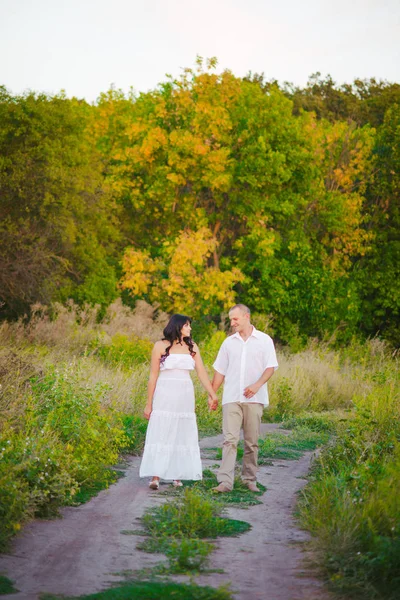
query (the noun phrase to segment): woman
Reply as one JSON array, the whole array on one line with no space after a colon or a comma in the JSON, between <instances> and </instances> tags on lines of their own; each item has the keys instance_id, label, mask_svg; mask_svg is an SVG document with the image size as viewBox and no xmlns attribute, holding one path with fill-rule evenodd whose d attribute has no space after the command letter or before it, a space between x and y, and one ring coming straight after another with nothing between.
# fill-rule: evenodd
<instances>
[{"instance_id":1,"label":"woman","mask_svg":"<svg viewBox=\"0 0 400 600\"><path fill-rule=\"evenodd\" d=\"M198 347L191 338L191 318L176 313L170 319L163 332L164 338L160 341L156 342L152 351L147 403L144 412L145 417L149 420L143 457L140 469L140 477L152 476L149 487L155 490L159 488L160 478L173 481L174 487L182 486L182 480L198 480L202 478L202 470L198 440L198 433L195 412L195 402L193 386L189 372L195 368L203 386L210 396L209 404L211 409L217 406L217 396L213 389L200 355Z\"/></svg>"}]
</instances>

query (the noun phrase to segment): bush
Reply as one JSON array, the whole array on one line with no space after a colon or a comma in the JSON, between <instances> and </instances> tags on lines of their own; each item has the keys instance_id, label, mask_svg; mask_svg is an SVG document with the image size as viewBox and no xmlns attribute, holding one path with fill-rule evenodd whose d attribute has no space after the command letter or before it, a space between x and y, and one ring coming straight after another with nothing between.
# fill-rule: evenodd
<instances>
[{"instance_id":1,"label":"bush","mask_svg":"<svg viewBox=\"0 0 400 600\"><path fill-rule=\"evenodd\" d=\"M131 414L126 414L121 416L125 434L128 440L125 449L125 451L139 456L142 453L144 446L148 423L147 419Z\"/></svg>"},{"instance_id":2,"label":"bush","mask_svg":"<svg viewBox=\"0 0 400 600\"><path fill-rule=\"evenodd\" d=\"M396 598L400 584L400 411L395 383L389 381L364 397L355 398L356 410L355 417L348 422L338 424L336 442L325 449L315 464L312 480L304 491L299 507L302 523L315 535L313 544L323 558L323 564L334 586L342 591L358 594L363 598ZM392 370L396 371L396 364L392 363Z\"/></svg>"},{"instance_id":3,"label":"bush","mask_svg":"<svg viewBox=\"0 0 400 600\"><path fill-rule=\"evenodd\" d=\"M111 344L98 345L96 354L107 363L111 365L117 366L127 370L132 370L136 365L150 361L153 344L148 340L138 338L134 336L129 337L121 334L117 334L113 336Z\"/></svg>"},{"instance_id":4,"label":"bush","mask_svg":"<svg viewBox=\"0 0 400 600\"><path fill-rule=\"evenodd\" d=\"M1 522L0 545L4 548L9 537L18 530L22 523L33 516L50 516L56 514L60 506L74 502L74 497L82 485L100 482L106 486L115 479L115 473L107 467L116 463L120 451L128 444L120 414L103 401L109 387L103 384L92 387L80 385L78 371L75 362L58 369L51 368L45 376L31 378L31 387L26 389L24 410L16 424L3 427L0 437L0 508Z\"/></svg>"},{"instance_id":5,"label":"bush","mask_svg":"<svg viewBox=\"0 0 400 600\"><path fill-rule=\"evenodd\" d=\"M208 557L214 548L213 544L198 539L182 538L171 541L166 551L166 555L169 560L169 567L172 572L178 572L194 570L197 571L204 570L208 563Z\"/></svg>"},{"instance_id":6,"label":"bush","mask_svg":"<svg viewBox=\"0 0 400 600\"><path fill-rule=\"evenodd\" d=\"M218 536L233 535L248 530L250 526L243 522L222 518L218 515L222 512L222 506L218 502L205 497L195 489L185 488L181 497L178 502L169 502L146 513L142 519L143 524L150 535L157 539L168 537L181 538L214 538Z\"/></svg>"}]
</instances>

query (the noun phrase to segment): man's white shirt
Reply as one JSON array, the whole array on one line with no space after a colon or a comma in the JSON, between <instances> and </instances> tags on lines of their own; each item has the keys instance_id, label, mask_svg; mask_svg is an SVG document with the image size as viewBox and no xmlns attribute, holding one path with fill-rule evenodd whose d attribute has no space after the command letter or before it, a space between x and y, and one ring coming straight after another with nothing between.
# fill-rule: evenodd
<instances>
[{"instance_id":1,"label":"man's white shirt","mask_svg":"<svg viewBox=\"0 0 400 600\"><path fill-rule=\"evenodd\" d=\"M262 403L265 407L269 404L267 384L263 385L253 397L248 399L243 395L246 387L253 384L259 379L266 368L273 367L276 371L278 364L274 345L270 336L258 330L253 327L253 331L245 342L238 332L227 338L221 346L213 367L217 372L225 376L222 404L237 402Z\"/></svg>"}]
</instances>

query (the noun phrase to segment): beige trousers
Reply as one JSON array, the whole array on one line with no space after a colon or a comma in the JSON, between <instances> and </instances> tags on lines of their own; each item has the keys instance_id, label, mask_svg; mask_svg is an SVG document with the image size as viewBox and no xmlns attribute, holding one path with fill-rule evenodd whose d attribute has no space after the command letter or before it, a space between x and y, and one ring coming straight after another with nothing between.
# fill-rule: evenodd
<instances>
[{"instance_id":1,"label":"beige trousers","mask_svg":"<svg viewBox=\"0 0 400 600\"><path fill-rule=\"evenodd\" d=\"M222 453L222 462L217 475L218 482L223 483L232 489L234 480L234 474L237 451L241 428L243 427L244 445L244 453L242 467L242 479L249 482L256 480L258 451L258 441L260 433L260 426L263 409L263 405L259 403L244 403L234 402L223 405L223 431L224 439Z\"/></svg>"}]
</instances>

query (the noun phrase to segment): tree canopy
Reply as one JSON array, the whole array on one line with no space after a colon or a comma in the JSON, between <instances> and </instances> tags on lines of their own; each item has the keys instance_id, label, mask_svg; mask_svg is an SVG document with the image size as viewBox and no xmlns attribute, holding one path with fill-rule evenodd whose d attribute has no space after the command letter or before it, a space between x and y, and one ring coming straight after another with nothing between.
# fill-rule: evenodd
<instances>
[{"instance_id":1,"label":"tree canopy","mask_svg":"<svg viewBox=\"0 0 400 600\"><path fill-rule=\"evenodd\" d=\"M0 99L0 134L1 298L7 315L19 315L32 302L73 297L76 301L107 304L117 295L159 303L165 309L215 319L237 300L272 318L275 334L285 342L294 334L321 336L340 330L344 335L381 333L395 343L400 342L399 315L399 119L400 85L368 80L338 87L330 78L313 77L304 90L267 81L256 74L240 79L228 71L216 75L214 59L183 71L178 80L169 77L154 90L134 97L112 89L102 95L94 106L62 96L25 95L13 98L3 87Z\"/></svg>"}]
</instances>

